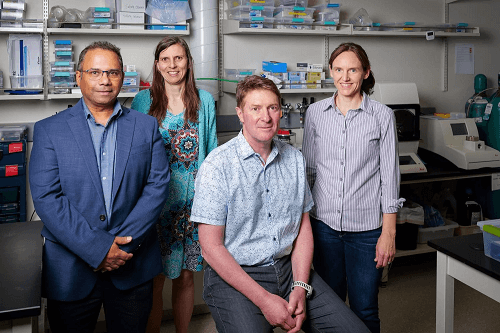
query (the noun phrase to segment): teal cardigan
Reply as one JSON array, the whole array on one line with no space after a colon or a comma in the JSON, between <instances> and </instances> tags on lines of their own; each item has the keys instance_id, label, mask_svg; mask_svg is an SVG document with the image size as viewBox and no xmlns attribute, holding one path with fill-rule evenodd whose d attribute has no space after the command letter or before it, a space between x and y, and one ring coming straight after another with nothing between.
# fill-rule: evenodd
<instances>
[{"instance_id":1,"label":"teal cardigan","mask_svg":"<svg viewBox=\"0 0 500 333\"><path fill-rule=\"evenodd\" d=\"M198 129L199 143L198 160L198 168L209 153L217 147L216 120L215 103L211 94L206 91L199 89L200 103L200 107L198 111L198 122L199 120ZM131 108L142 113L148 114L152 101L149 88L148 90L143 90L136 94L131 104Z\"/></svg>"}]
</instances>

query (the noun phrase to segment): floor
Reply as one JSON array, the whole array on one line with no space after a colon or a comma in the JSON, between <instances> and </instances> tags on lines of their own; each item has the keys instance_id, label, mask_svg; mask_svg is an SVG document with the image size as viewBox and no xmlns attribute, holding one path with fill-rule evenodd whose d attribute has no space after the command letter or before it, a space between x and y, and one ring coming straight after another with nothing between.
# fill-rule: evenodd
<instances>
[{"instance_id":1,"label":"floor","mask_svg":"<svg viewBox=\"0 0 500 333\"><path fill-rule=\"evenodd\" d=\"M429 253L415 256L396 258L390 271L388 284L380 289L379 298L380 315L383 333L426 333L435 332L435 319L436 253ZM500 331L500 304L456 280L455 285L455 333L496 333ZM188 333L217 333L215 326L210 314L194 315ZM161 333L167 333L176 332L172 321L165 321L162 326ZM275 333L284 332L276 328Z\"/></svg>"}]
</instances>

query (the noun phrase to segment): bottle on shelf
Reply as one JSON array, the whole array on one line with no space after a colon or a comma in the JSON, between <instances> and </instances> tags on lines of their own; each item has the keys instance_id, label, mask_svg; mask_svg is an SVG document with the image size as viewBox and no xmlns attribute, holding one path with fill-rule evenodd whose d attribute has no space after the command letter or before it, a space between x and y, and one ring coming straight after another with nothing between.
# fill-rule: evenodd
<instances>
[{"instance_id":1,"label":"bottle on shelf","mask_svg":"<svg viewBox=\"0 0 500 333\"><path fill-rule=\"evenodd\" d=\"M463 208L464 208L465 214L463 214L462 218L459 218L459 224L466 226L473 225L477 225L477 221L478 222L482 220L482 211L481 207L475 200L473 192L470 188L466 188L466 196Z\"/></svg>"}]
</instances>

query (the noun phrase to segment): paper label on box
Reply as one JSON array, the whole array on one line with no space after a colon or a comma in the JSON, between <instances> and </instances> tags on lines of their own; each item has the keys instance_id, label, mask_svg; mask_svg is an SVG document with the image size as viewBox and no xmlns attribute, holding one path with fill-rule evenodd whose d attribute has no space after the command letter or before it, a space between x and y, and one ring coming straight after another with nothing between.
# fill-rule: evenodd
<instances>
[{"instance_id":1,"label":"paper label on box","mask_svg":"<svg viewBox=\"0 0 500 333\"><path fill-rule=\"evenodd\" d=\"M19 174L18 171L18 165L6 165L5 168L5 177L16 176Z\"/></svg>"},{"instance_id":2,"label":"paper label on box","mask_svg":"<svg viewBox=\"0 0 500 333\"><path fill-rule=\"evenodd\" d=\"M8 149L9 153L23 152L23 147L22 142L16 142L14 143L9 144Z\"/></svg>"},{"instance_id":3,"label":"paper label on box","mask_svg":"<svg viewBox=\"0 0 500 333\"><path fill-rule=\"evenodd\" d=\"M492 179L491 177L492 182L491 183L491 187L492 191L499 190L500 188L500 173L494 173L496 174L492 174Z\"/></svg>"}]
</instances>

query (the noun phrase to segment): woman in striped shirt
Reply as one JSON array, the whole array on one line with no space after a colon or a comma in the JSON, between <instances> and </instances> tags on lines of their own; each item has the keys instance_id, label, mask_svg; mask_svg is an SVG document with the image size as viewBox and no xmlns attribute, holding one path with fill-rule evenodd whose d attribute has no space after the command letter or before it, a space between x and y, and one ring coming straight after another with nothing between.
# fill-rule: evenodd
<instances>
[{"instance_id":1,"label":"woman in striped shirt","mask_svg":"<svg viewBox=\"0 0 500 333\"><path fill-rule=\"evenodd\" d=\"M311 221L315 244L313 267L344 301L348 295L351 308L372 332L380 332L380 321L378 311L378 287L383 268L392 262L395 252L396 214L404 199L399 199L400 174L394 113L390 108L369 98L375 81L366 52L361 46L353 43L343 43L332 52L329 62L330 73L338 90L333 96L311 105L307 112L303 147L309 184L312 190L315 206L311 212Z\"/></svg>"}]
</instances>

